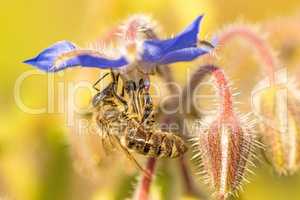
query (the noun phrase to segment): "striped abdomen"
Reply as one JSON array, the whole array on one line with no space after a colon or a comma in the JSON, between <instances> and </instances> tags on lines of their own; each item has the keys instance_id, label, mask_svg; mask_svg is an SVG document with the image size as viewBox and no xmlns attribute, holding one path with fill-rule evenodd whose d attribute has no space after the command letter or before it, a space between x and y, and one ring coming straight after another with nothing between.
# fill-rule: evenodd
<instances>
[{"instance_id":1,"label":"striped abdomen","mask_svg":"<svg viewBox=\"0 0 300 200\"><path fill-rule=\"evenodd\" d=\"M135 129L126 130L129 132L125 135L124 144L127 148L136 152L137 153L145 155L150 157L163 158L161 157L175 158L183 155L187 151L187 147L184 142L181 138L173 134L168 132L156 131L152 132L148 131L145 131L141 128L137 128Z\"/></svg>"}]
</instances>

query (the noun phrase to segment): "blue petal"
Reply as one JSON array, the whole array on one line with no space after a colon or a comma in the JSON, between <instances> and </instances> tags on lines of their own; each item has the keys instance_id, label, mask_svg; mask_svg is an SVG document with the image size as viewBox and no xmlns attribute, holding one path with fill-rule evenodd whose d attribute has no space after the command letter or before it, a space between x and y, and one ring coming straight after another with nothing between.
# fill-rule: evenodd
<instances>
[{"instance_id":1,"label":"blue petal","mask_svg":"<svg viewBox=\"0 0 300 200\"><path fill-rule=\"evenodd\" d=\"M190 48L186 48L178 50L171 52L163 57L160 61L156 63L160 64L168 64L176 62L190 61L196 58L209 52L209 50L203 48L191 47Z\"/></svg>"},{"instance_id":2,"label":"blue petal","mask_svg":"<svg viewBox=\"0 0 300 200\"><path fill-rule=\"evenodd\" d=\"M116 59L108 59L97 55L93 55L88 53L72 54L74 52L78 51L75 45L67 41L61 41L56 43L48 48L42 51L37 57L24 61L24 63L29 64L35 66L40 69L49 72L53 72L76 66L90 67L103 68L119 67L129 64L124 57ZM54 66L57 60L61 61L58 66ZM67 53L68 53L68 56L64 58L59 57Z\"/></svg>"},{"instance_id":3,"label":"blue petal","mask_svg":"<svg viewBox=\"0 0 300 200\"><path fill-rule=\"evenodd\" d=\"M118 58L113 60L87 54L84 54L77 56L70 59L63 63L62 65L67 66L77 66L90 67L106 69L109 68L116 68L124 66L128 64L127 60L123 57Z\"/></svg>"},{"instance_id":4,"label":"blue petal","mask_svg":"<svg viewBox=\"0 0 300 200\"><path fill-rule=\"evenodd\" d=\"M180 49L192 47L196 47L197 43L197 38L199 31L200 23L203 17L203 15L196 18L191 25L188 26L184 31L173 38L172 39L162 40L146 40L143 45L143 49L142 60L148 62L157 62L161 59L167 54L173 51L179 50Z\"/></svg>"},{"instance_id":5,"label":"blue petal","mask_svg":"<svg viewBox=\"0 0 300 200\"><path fill-rule=\"evenodd\" d=\"M73 44L67 41L61 41L59 42L58 42L46 49L42 51L39 55L34 58L24 61L24 63L32 65L37 67L42 70L47 71L51 71L52 68L53 70L53 65L55 61L61 54L69 52L76 49L76 46Z\"/></svg>"}]
</instances>

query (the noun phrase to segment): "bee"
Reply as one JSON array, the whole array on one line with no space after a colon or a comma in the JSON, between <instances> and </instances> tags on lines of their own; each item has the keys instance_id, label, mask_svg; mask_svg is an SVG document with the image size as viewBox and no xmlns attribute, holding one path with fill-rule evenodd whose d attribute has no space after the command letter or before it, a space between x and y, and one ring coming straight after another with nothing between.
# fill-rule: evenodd
<instances>
[{"instance_id":1,"label":"bee","mask_svg":"<svg viewBox=\"0 0 300 200\"><path fill-rule=\"evenodd\" d=\"M152 100L147 88L147 82L141 79L138 86L134 81L126 81L123 85L121 94L117 91L119 80L119 76L111 72L112 82L101 91L95 87L103 78L100 79L95 83L94 88L100 91L94 96L92 102L95 109L94 115L94 119L102 131L102 139L107 138L110 143L113 146L117 145L127 156L131 160L136 164L139 169L143 170L143 169L132 155L131 152L133 152L150 157L161 158L175 158L183 155L187 150L184 140L172 133L162 131L155 127L155 123Z\"/></svg>"}]
</instances>

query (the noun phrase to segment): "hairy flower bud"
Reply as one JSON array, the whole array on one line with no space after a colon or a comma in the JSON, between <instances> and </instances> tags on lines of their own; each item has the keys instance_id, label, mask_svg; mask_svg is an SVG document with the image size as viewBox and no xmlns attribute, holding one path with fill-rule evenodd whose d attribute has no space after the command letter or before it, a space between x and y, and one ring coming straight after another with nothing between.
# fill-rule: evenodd
<instances>
[{"instance_id":1,"label":"hairy flower bud","mask_svg":"<svg viewBox=\"0 0 300 200\"><path fill-rule=\"evenodd\" d=\"M245 173L249 171L248 166L251 162L255 141L254 135L246 128L241 125L233 115L230 118L226 119L219 118L212 123L205 129L201 130L198 140L198 146L200 154L204 172L206 175L207 182L211 185L216 197L222 199L226 199L230 193L231 194L238 190L243 180L245 180Z\"/></svg>"},{"instance_id":2,"label":"hairy flower bud","mask_svg":"<svg viewBox=\"0 0 300 200\"><path fill-rule=\"evenodd\" d=\"M214 195L217 199L226 199L228 196L237 192L248 171L250 172L249 167L252 163L252 157L256 144L255 135L251 132L252 128L249 124L245 123L247 117L241 118L234 112L232 104L232 97L230 89L228 85L227 80L222 71L218 68L210 66L209 69L215 80L215 85L218 90L221 101L217 117L207 122L201 122L200 126L194 127L194 134L197 136L193 139L196 153L193 158L198 158L201 163L201 172L204 176L206 181L213 191Z\"/></svg>"},{"instance_id":3,"label":"hairy flower bud","mask_svg":"<svg viewBox=\"0 0 300 200\"><path fill-rule=\"evenodd\" d=\"M283 76L279 76L279 84L272 86L262 88L255 93L257 97L254 102L260 118L260 124L259 124L262 141L266 146L265 154L267 159L272 165L277 173L282 174L280 175L292 174L298 170L300 165L300 134L299 129L300 117L300 109L299 92L293 88L294 84L291 82L283 83ZM261 85L265 85L262 82Z\"/></svg>"}]
</instances>

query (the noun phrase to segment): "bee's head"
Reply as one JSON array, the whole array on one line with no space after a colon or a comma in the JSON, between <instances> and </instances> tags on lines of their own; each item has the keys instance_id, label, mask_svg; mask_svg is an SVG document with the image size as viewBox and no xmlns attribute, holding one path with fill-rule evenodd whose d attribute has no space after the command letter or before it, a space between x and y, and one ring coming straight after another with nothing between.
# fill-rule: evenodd
<instances>
[{"instance_id":1,"label":"bee's head","mask_svg":"<svg viewBox=\"0 0 300 200\"><path fill-rule=\"evenodd\" d=\"M111 85L110 83L106 88L99 92L93 97L92 102L93 106L95 107L99 106L101 102L102 102L106 99L111 98L113 95L113 91L112 93L113 87L112 83Z\"/></svg>"}]
</instances>

